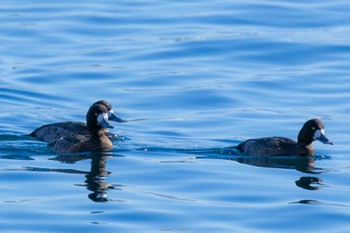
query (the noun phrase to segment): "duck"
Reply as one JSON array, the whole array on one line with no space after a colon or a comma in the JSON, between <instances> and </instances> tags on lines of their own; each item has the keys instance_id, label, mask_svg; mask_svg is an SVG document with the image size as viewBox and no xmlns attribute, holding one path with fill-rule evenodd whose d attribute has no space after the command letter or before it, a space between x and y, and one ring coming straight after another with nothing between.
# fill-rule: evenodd
<instances>
[{"instance_id":1,"label":"duck","mask_svg":"<svg viewBox=\"0 0 350 233\"><path fill-rule=\"evenodd\" d=\"M240 153L244 155L255 156L286 156L290 155L299 156L307 156L314 155L315 151L312 145L313 141L317 140L325 144L333 145L333 142L328 139L325 133L324 123L319 119L310 119L304 123L297 137L297 141L284 137L269 137L257 138L249 139L237 145L236 148Z\"/></svg>"},{"instance_id":2,"label":"duck","mask_svg":"<svg viewBox=\"0 0 350 233\"><path fill-rule=\"evenodd\" d=\"M113 126L109 124L109 120L121 123L126 123L127 121L115 115L111 105L107 100L99 100L91 105L86 116L86 123L73 121L55 123L44 125L36 129L28 135L42 141L46 142L53 147L53 151L57 154L66 154L78 152L93 151L104 151L112 149L113 145L110 139L112 134L108 131L109 128L113 128Z\"/></svg>"}]
</instances>

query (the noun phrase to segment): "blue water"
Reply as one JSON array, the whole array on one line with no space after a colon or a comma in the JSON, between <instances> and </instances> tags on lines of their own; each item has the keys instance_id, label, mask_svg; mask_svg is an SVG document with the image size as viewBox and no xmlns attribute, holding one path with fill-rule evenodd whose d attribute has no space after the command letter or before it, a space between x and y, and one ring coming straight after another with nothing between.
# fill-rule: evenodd
<instances>
[{"instance_id":1,"label":"blue water","mask_svg":"<svg viewBox=\"0 0 350 233\"><path fill-rule=\"evenodd\" d=\"M0 4L0 120L0 232L117 232L350 232L350 159L349 155L350 73L350 6L347 1L252 1L198 1L194 0L178 1L111 1L45 1L3 0ZM86 153L58 156L45 143L23 136L40 125L62 121L84 121L87 110L92 103L101 99L109 100L121 117L130 121L126 124L115 125L113 132L120 136L114 140L115 149L104 153ZM314 143L317 154L312 158L249 158L230 154L228 148L248 138L267 136L283 136L295 139L303 123L312 117L324 120L328 137L334 142L333 146Z\"/></svg>"}]
</instances>

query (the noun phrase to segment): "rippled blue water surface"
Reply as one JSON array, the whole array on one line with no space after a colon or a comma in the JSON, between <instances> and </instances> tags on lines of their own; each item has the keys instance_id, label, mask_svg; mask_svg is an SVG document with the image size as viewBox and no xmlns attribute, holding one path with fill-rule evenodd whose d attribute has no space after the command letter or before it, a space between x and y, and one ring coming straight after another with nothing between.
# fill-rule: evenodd
<instances>
[{"instance_id":1,"label":"rippled blue water surface","mask_svg":"<svg viewBox=\"0 0 350 233\"><path fill-rule=\"evenodd\" d=\"M291 1L234 1L160 0L47 1L2 0L0 4L0 120L0 220L0 232L108 232L350 232L350 159L349 155L350 73L350 4L346 1ZM130 121L126 124L117 124L112 131L120 136L112 141L116 148L106 153L83 153L56 156L46 144L23 135L44 124L69 120L84 121L87 110L92 103L101 99L109 100L121 117ZM327 135L334 142L334 146L313 143L318 155L308 158L252 158L230 154L227 149L250 137L283 136L295 139L303 123L310 118L321 118L325 124Z\"/></svg>"}]
</instances>

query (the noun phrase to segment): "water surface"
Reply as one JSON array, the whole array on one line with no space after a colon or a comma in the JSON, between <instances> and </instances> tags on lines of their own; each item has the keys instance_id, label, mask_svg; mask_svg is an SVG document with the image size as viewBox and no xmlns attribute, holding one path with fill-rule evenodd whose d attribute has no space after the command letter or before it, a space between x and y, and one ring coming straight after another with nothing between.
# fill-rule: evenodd
<instances>
[{"instance_id":1,"label":"water surface","mask_svg":"<svg viewBox=\"0 0 350 233\"><path fill-rule=\"evenodd\" d=\"M349 39L349 5L342 0L331 1L203 1L62 1L58 3L14 0L1 2L0 7L1 41L0 56L0 115L2 126L0 130L0 179L0 216L1 232L97 232L297 232L348 232L350 215L348 136L349 128L347 120L350 112ZM69 120L84 121L86 112L90 105L100 99L108 100L121 117L130 120L127 124L117 124L112 131L120 136L113 141L116 147L112 151L101 153L84 153L56 156L48 145L23 135L44 124ZM230 153L229 148L248 138L268 136L283 136L295 139L303 123L310 118L321 118L325 124L328 137L334 142L333 146L314 143L317 153L314 157L249 158Z\"/></svg>"}]
</instances>

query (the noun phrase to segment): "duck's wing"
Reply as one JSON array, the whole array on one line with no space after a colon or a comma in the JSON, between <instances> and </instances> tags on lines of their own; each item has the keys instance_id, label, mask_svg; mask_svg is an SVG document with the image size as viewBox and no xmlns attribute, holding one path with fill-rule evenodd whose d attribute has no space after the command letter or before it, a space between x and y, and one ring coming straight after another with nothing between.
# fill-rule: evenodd
<instances>
[{"instance_id":1,"label":"duck's wing","mask_svg":"<svg viewBox=\"0 0 350 233\"><path fill-rule=\"evenodd\" d=\"M52 143L61 138L72 134L77 135L89 135L89 131L88 131L85 123L79 122L58 122L60 123L55 123L42 126L36 129L31 133L27 136L35 137L40 140L45 142Z\"/></svg>"},{"instance_id":2,"label":"duck's wing","mask_svg":"<svg viewBox=\"0 0 350 233\"><path fill-rule=\"evenodd\" d=\"M58 139L52 143L53 149L53 151L57 154L65 154L83 151L85 150L81 150L81 146L86 142L89 140L89 136L83 135L75 135L72 134L65 136Z\"/></svg>"},{"instance_id":3,"label":"duck's wing","mask_svg":"<svg viewBox=\"0 0 350 233\"><path fill-rule=\"evenodd\" d=\"M269 137L265 138L250 139L238 145L236 148L246 155L259 156L259 155L263 156L267 155L268 156L291 155L300 155L300 147L295 141L288 138L280 137Z\"/></svg>"}]
</instances>

